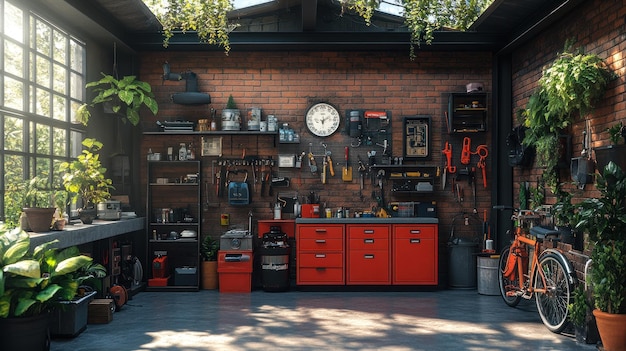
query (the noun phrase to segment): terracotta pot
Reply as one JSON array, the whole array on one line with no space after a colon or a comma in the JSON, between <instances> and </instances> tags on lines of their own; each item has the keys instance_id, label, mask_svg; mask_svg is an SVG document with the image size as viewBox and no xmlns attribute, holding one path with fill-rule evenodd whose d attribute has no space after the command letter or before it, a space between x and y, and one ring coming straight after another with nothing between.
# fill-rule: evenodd
<instances>
[{"instance_id":1,"label":"terracotta pot","mask_svg":"<svg viewBox=\"0 0 626 351\"><path fill-rule=\"evenodd\" d=\"M218 288L218 280L217 265L217 261L202 261L202 288L208 290L213 290Z\"/></svg>"},{"instance_id":2,"label":"terracotta pot","mask_svg":"<svg viewBox=\"0 0 626 351\"><path fill-rule=\"evenodd\" d=\"M595 317L602 344L605 351L626 351L626 314L611 314L595 309L593 313Z\"/></svg>"},{"instance_id":3,"label":"terracotta pot","mask_svg":"<svg viewBox=\"0 0 626 351\"><path fill-rule=\"evenodd\" d=\"M23 208L23 211L26 215L28 222L29 227L32 231L37 232L49 232L53 222L53 216L56 209L54 208Z\"/></svg>"}]
</instances>

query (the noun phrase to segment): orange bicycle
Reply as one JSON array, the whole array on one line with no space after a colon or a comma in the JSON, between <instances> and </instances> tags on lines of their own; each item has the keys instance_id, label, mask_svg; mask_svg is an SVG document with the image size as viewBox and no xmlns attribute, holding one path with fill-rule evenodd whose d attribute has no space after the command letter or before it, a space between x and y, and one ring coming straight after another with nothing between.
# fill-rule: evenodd
<instances>
[{"instance_id":1,"label":"orange bicycle","mask_svg":"<svg viewBox=\"0 0 626 351\"><path fill-rule=\"evenodd\" d=\"M539 314L545 326L554 333L560 333L568 324L568 305L577 279L571 263L560 251L552 248L547 248L541 251L541 242L545 239L543 235L531 235L529 229L538 222L543 214L537 211L519 210L512 215L512 220L516 223L514 237L511 245L503 249L499 261L499 287L502 297L507 305L514 307L520 302L521 298L530 299L534 296ZM558 235L557 231L544 231L545 236ZM501 206L493 206L498 210L515 209Z\"/></svg>"}]
</instances>

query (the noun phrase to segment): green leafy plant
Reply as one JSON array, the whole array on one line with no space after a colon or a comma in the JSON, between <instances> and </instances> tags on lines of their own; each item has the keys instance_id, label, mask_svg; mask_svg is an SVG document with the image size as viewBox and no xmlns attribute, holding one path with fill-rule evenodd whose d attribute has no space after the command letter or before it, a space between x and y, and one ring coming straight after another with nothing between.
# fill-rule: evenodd
<instances>
[{"instance_id":1,"label":"green leafy plant","mask_svg":"<svg viewBox=\"0 0 626 351\"><path fill-rule=\"evenodd\" d=\"M111 179L105 177L106 168L102 166L97 152L102 148L103 144L97 140L92 138L85 138L82 143L85 148L75 161L69 162L65 162L61 163L60 168L61 172L66 172L62 175L64 188L71 194L72 203L76 203L81 198L83 207L89 207L106 200L110 197L110 190L113 188Z\"/></svg>"},{"instance_id":2,"label":"green leafy plant","mask_svg":"<svg viewBox=\"0 0 626 351\"><path fill-rule=\"evenodd\" d=\"M92 88L97 94L90 103L79 106L76 112L76 119L86 126L92 114L89 109L98 105L111 104L111 108L114 113L124 116L123 122L127 120L134 125L138 125L140 118L139 113L141 106L146 106L152 113L156 115L158 111L158 105L149 83L137 80L135 76L126 76L118 80L113 76L102 73L103 78L97 81L91 82L86 85L86 88Z\"/></svg>"},{"instance_id":3,"label":"green leafy plant","mask_svg":"<svg viewBox=\"0 0 626 351\"><path fill-rule=\"evenodd\" d=\"M76 247L60 250L50 247L57 241L52 241L38 246L30 253L30 238L28 234L19 228L9 230L0 225L0 318L33 316L50 311L58 300L71 300L76 295L79 284L85 277L90 276L87 269L92 263L92 258L80 254Z\"/></svg>"},{"instance_id":4,"label":"green leafy plant","mask_svg":"<svg viewBox=\"0 0 626 351\"><path fill-rule=\"evenodd\" d=\"M585 325L587 317L590 311L591 306L587 299L583 284L579 284L573 291L573 294L571 302L568 306L569 313L568 315L570 319L575 326L581 327Z\"/></svg>"},{"instance_id":5,"label":"green leafy plant","mask_svg":"<svg viewBox=\"0 0 626 351\"><path fill-rule=\"evenodd\" d=\"M587 198L581 204L580 220L576 227L589 233L589 237L593 244L592 255L591 282L595 307L604 312L611 313L626 313L626 175L614 162L609 162L602 172L596 176L596 186L601 196L597 198Z\"/></svg>"},{"instance_id":6,"label":"green leafy plant","mask_svg":"<svg viewBox=\"0 0 626 351\"><path fill-rule=\"evenodd\" d=\"M558 164L562 148L559 139L564 130L574 122L577 117L587 115L603 95L609 82L615 78L614 74L600 57L594 54L571 53L566 50L557 56L556 60L544 70L536 89L530 97L526 107L522 114L524 124L528 129L525 134L523 144L527 146L533 145L536 149L537 161L541 166L545 167L544 178L548 186L554 191L558 183Z\"/></svg>"},{"instance_id":7,"label":"green leafy plant","mask_svg":"<svg viewBox=\"0 0 626 351\"><path fill-rule=\"evenodd\" d=\"M237 106L234 100L234 98L231 93L231 95L229 95L225 109L237 109Z\"/></svg>"},{"instance_id":8,"label":"green leafy plant","mask_svg":"<svg viewBox=\"0 0 626 351\"><path fill-rule=\"evenodd\" d=\"M618 145L622 142L626 141L626 127L624 126L623 125L621 121L607 129L611 143L614 145Z\"/></svg>"},{"instance_id":9,"label":"green leafy plant","mask_svg":"<svg viewBox=\"0 0 626 351\"><path fill-rule=\"evenodd\" d=\"M204 261L217 261L217 256L220 245L220 241L213 239L210 235L206 235L203 240L201 244L200 251L202 257Z\"/></svg>"}]
</instances>

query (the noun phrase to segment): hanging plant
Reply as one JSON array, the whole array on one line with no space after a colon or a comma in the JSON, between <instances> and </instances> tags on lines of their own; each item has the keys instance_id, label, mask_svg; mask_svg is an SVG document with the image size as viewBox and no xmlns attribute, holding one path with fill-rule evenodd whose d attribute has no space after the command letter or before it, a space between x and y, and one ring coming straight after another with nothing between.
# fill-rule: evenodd
<instances>
[{"instance_id":1,"label":"hanging plant","mask_svg":"<svg viewBox=\"0 0 626 351\"><path fill-rule=\"evenodd\" d=\"M549 67L545 68L536 89L530 97L526 109L521 113L527 130L523 141L525 146L533 145L536 149L537 162L540 166L545 167L544 178L547 184L554 192L558 184L558 165L561 147L559 138L565 129L575 122L578 117L587 115L604 94L608 85L616 76L601 58L595 54L570 53L566 48ZM565 46L569 47L570 43Z\"/></svg>"},{"instance_id":2,"label":"hanging plant","mask_svg":"<svg viewBox=\"0 0 626 351\"><path fill-rule=\"evenodd\" d=\"M155 14L163 26L164 46L167 47L170 39L174 36L175 31L195 31L201 41L210 44L222 46L227 56L230 50L229 33L238 26L227 18L228 12L234 9L232 0L143 0ZM434 32L443 27L447 27L462 30L466 30L493 1L489 0L470 0L466 1L444 0L402 0L401 3L404 7L405 22L411 35L410 40L411 59L414 57L414 45L418 45L422 42L431 43L434 37ZM369 26L373 14L383 0L340 0L342 14L346 10L355 11Z\"/></svg>"}]
</instances>

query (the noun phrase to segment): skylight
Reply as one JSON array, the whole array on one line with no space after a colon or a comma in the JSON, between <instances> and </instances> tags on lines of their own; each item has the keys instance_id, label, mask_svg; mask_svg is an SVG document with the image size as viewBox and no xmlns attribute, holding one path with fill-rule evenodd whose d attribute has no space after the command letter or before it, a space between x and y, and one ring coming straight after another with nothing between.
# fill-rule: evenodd
<instances>
[{"instance_id":1,"label":"skylight","mask_svg":"<svg viewBox=\"0 0 626 351\"><path fill-rule=\"evenodd\" d=\"M275 0L233 0L233 3L234 9L240 9L258 5L272 2Z\"/></svg>"}]
</instances>

